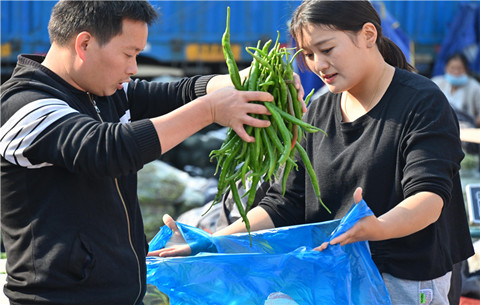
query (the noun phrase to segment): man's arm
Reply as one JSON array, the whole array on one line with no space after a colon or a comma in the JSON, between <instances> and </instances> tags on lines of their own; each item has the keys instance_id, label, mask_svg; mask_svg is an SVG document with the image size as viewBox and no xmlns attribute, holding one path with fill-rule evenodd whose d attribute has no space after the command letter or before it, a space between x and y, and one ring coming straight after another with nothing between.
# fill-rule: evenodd
<instances>
[{"instance_id":1,"label":"man's arm","mask_svg":"<svg viewBox=\"0 0 480 305\"><path fill-rule=\"evenodd\" d=\"M259 101L270 102L274 99L271 94L264 92L242 91L235 90L233 87L226 87L214 91L191 102L165 115L151 119L157 132L162 148L162 153L166 152L177 145L196 132L213 123L217 123L221 125L230 127L244 140L248 142L253 142L254 138L246 133L243 125L250 125L256 127L268 127L270 122L266 120L255 119L248 114L270 114L264 105L249 103L251 101Z\"/></svg>"}]
</instances>

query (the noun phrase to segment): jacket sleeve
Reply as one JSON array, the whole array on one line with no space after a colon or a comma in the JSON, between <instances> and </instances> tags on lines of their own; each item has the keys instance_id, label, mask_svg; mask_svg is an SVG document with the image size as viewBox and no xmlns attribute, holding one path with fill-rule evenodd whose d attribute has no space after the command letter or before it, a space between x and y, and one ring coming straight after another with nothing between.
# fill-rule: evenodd
<instances>
[{"instance_id":1,"label":"jacket sleeve","mask_svg":"<svg viewBox=\"0 0 480 305\"><path fill-rule=\"evenodd\" d=\"M95 176L119 176L137 172L145 164L158 158L161 154L161 147L154 127L148 118L165 114L206 93L206 85L211 76L189 78L175 83L151 83L140 81L131 81L127 90L127 102L132 108L128 109L132 116L131 124L123 124L116 122L101 122L84 111L72 107L61 97L30 90L19 91L2 102L2 127L0 131L0 153L9 163L28 168L36 168L53 165L63 167L70 171Z\"/></svg>"},{"instance_id":2,"label":"jacket sleeve","mask_svg":"<svg viewBox=\"0 0 480 305\"><path fill-rule=\"evenodd\" d=\"M140 120L129 124L111 123L103 123L85 114L80 113L61 100L53 98L48 98L33 101L22 107L3 124L0 130L0 153L4 159L10 163L18 166L32 169L55 165L76 173L80 173L92 176L119 176L135 172L142 168L144 164L151 161L160 156L160 144L154 128L149 120Z\"/></svg>"},{"instance_id":3,"label":"jacket sleeve","mask_svg":"<svg viewBox=\"0 0 480 305\"><path fill-rule=\"evenodd\" d=\"M163 115L182 106L195 99L206 94L206 87L208 82L214 75L196 76L189 78L184 78L178 81L166 83L158 82L149 82L142 80L131 81L127 89L127 94L128 106L131 112L132 121L144 118L150 118Z\"/></svg>"}]
</instances>

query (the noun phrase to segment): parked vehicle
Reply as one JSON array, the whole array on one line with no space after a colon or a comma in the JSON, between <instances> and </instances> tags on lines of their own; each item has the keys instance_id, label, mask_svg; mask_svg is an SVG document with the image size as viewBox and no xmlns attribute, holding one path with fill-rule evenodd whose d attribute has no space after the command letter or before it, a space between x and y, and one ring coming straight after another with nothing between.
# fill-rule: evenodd
<instances>
[{"instance_id":1,"label":"parked vehicle","mask_svg":"<svg viewBox=\"0 0 480 305\"><path fill-rule=\"evenodd\" d=\"M277 39L277 30L281 33L280 40L282 44L288 44L287 23L292 13L301 1L150 1L154 6L159 8L160 18L149 28L149 37L146 48L141 54L138 64L151 65L161 65L170 67L179 68L187 75L199 73L215 73L226 72L225 62L221 45L221 38L225 29L227 6L231 6L231 40L233 53L240 66L247 66L251 61L251 57L245 50L245 46L255 46L259 40ZM46 53L50 44L47 29L50 12L56 1L1 1L1 38L2 82L11 74L18 54L23 53Z\"/></svg>"},{"instance_id":2,"label":"parked vehicle","mask_svg":"<svg viewBox=\"0 0 480 305\"><path fill-rule=\"evenodd\" d=\"M225 73L226 69L221 46L221 37L225 28L227 6L231 6L231 40L233 52L240 67L247 66L252 58L245 50L245 46L255 46L258 40L277 39L277 29L280 33L280 42L285 45L290 44L288 32L288 21L293 11L301 1L294 1L151 1L153 5L159 8L161 17L150 29L147 46L139 58L139 73L152 78L161 74L168 74L176 76L204 73ZM21 53L47 53L49 43L47 27L51 9L57 1L25 1L1 1L1 46L2 82L8 78L13 70L17 55ZM373 1L381 4L380 14L384 8L398 21L398 26L403 29L415 46L415 63L420 66L419 70L426 70L435 58L435 53L461 3L476 1ZM140 69L148 65L150 70Z\"/></svg>"}]
</instances>

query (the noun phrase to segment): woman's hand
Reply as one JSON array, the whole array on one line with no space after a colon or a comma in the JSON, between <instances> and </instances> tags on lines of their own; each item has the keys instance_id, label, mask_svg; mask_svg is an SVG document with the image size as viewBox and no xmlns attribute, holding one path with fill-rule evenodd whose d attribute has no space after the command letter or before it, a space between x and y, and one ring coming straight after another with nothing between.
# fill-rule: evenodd
<instances>
[{"instance_id":1,"label":"woman's hand","mask_svg":"<svg viewBox=\"0 0 480 305\"><path fill-rule=\"evenodd\" d=\"M339 244L342 246L352 243L360 241L369 240L377 240L381 238L383 229L381 222L376 216L372 215L363 218L358 221L355 225L346 232L340 235L333 239L329 242L325 242L313 250L322 251L327 248L330 243L332 245ZM353 197L355 204L359 203L362 199L362 188L358 187L355 191Z\"/></svg>"},{"instance_id":2,"label":"woman's hand","mask_svg":"<svg viewBox=\"0 0 480 305\"><path fill-rule=\"evenodd\" d=\"M406 198L386 213L378 217L372 215L360 219L353 227L343 234L331 240L330 243L326 242L314 250L322 251L330 244L337 244L344 245L359 241L377 241L404 237L415 233L425 228L438 220L441 214L443 207L443 199L435 193L423 191L415 194ZM362 198L362 188L357 188L354 193L354 200L357 204Z\"/></svg>"},{"instance_id":3,"label":"woman's hand","mask_svg":"<svg viewBox=\"0 0 480 305\"><path fill-rule=\"evenodd\" d=\"M297 90L297 97L299 101L300 101L302 105L302 109L303 113L305 113L307 112L307 108L304 99L304 93L305 95L304 89L301 83L300 76L296 73L294 71L293 75L294 79L294 83L295 87Z\"/></svg>"},{"instance_id":4,"label":"woman's hand","mask_svg":"<svg viewBox=\"0 0 480 305\"><path fill-rule=\"evenodd\" d=\"M164 224L172 230L172 235L170 239L162 249L149 252L146 256L174 257L175 256L189 256L191 253L191 248L186 242L177 226L175 222L171 216L166 213L163 217Z\"/></svg>"}]
</instances>

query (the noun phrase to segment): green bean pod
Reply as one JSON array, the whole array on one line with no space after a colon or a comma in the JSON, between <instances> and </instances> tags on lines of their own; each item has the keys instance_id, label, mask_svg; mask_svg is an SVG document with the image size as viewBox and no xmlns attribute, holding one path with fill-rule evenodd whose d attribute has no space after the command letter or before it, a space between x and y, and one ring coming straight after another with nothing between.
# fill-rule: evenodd
<instances>
[{"instance_id":1,"label":"green bean pod","mask_svg":"<svg viewBox=\"0 0 480 305\"><path fill-rule=\"evenodd\" d=\"M268 126L270 127L265 128L268 135L271 140L276 148L280 151L284 150L283 149L283 145L276 132L274 129L273 125Z\"/></svg>"},{"instance_id":2,"label":"green bean pod","mask_svg":"<svg viewBox=\"0 0 480 305\"><path fill-rule=\"evenodd\" d=\"M300 154L300 155L311 180L312 185L315 193L322 206L330 213L332 213L331 212L326 205L322 201L319 187L317 178L312 165L304 148L297 142L295 146Z\"/></svg>"},{"instance_id":3,"label":"green bean pod","mask_svg":"<svg viewBox=\"0 0 480 305\"><path fill-rule=\"evenodd\" d=\"M247 199L246 211L250 210L254 202L256 191L256 190L261 179L261 176L253 176L252 180L252 184L250 187L249 193Z\"/></svg>"},{"instance_id":4,"label":"green bean pod","mask_svg":"<svg viewBox=\"0 0 480 305\"><path fill-rule=\"evenodd\" d=\"M265 105L269 111L270 111L271 115L277 124L283 138L283 143L284 148L281 156L279 160L279 164L283 164L286 160L291 150L291 137L290 133L287 128L279 113L278 113L274 107L275 107L272 103L267 102Z\"/></svg>"},{"instance_id":5,"label":"green bean pod","mask_svg":"<svg viewBox=\"0 0 480 305\"><path fill-rule=\"evenodd\" d=\"M280 109L274 105L272 105L272 109L273 107L285 120L290 121L295 124L299 126L309 133L315 133L319 131L327 135L322 129L315 126L311 125L304 121L299 119Z\"/></svg>"},{"instance_id":6,"label":"green bean pod","mask_svg":"<svg viewBox=\"0 0 480 305\"><path fill-rule=\"evenodd\" d=\"M267 133L266 128L263 128L261 133L263 141L267 150L267 152L269 168L266 179L270 180L270 177L272 177L276 168L277 164L276 157L275 159L274 153L274 149L273 149L271 141Z\"/></svg>"},{"instance_id":7,"label":"green bean pod","mask_svg":"<svg viewBox=\"0 0 480 305\"><path fill-rule=\"evenodd\" d=\"M217 194L212 205L219 201L224 193L230 189L241 216L246 225L246 229L250 234L250 225L246 216L254 201L258 185L262 181L268 181L276 177L281 181L284 196L289 175L292 169L298 170L298 166L294 157L298 150L309 175L316 194L323 206L320 196L319 187L313 169L306 153L299 143L304 132L314 133L322 130L303 121L302 103L298 99L298 93L294 85L293 61L300 51L291 56L292 48L280 47L280 32L271 48L272 40L268 40L260 49L260 40L255 47L246 47L246 51L253 57L247 79L241 82L230 44L230 8L227 8L227 26L222 37L222 44L227 65L232 82L237 89L242 90L270 92L274 98L273 102L263 103L271 115L250 115L270 121L270 126L263 128L254 128L250 126L244 126L247 133L255 137L255 143L244 142L230 127L226 139L220 148L211 152L210 157L218 162L215 174L221 169L218 184ZM244 207L236 187L240 179L246 189L246 206ZM313 93L313 89L306 98L307 106ZM281 177L277 176L281 173L280 168L284 169Z\"/></svg>"},{"instance_id":8,"label":"green bean pod","mask_svg":"<svg viewBox=\"0 0 480 305\"><path fill-rule=\"evenodd\" d=\"M272 68L270 64L268 62L258 55L252 52L251 51L249 48L246 48L246 51L256 60L261 64L267 68L267 69L272 70Z\"/></svg>"},{"instance_id":9,"label":"green bean pod","mask_svg":"<svg viewBox=\"0 0 480 305\"><path fill-rule=\"evenodd\" d=\"M252 241L250 233L250 224L246 214L246 212L242 204L241 198L240 198L237 187L236 188L235 182L231 181L230 184L230 190L231 190L234 201L245 224L247 231L249 234L250 241L250 245L252 245Z\"/></svg>"},{"instance_id":10,"label":"green bean pod","mask_svg":"<svg viewBox=\"0 0 480 305\"><path fill-rule=\"evenodd\" d=\"M230 7L227 7L227 14L226 29L223 35L222 40L222 47L231 79L233 84L238 91L243 89L241 80L238 67L235 60L231 47L230 40Z\"/></svg>"},{"instance_id":11,"label":"green bean pod","mask_svg":"<svg viewBox=\"0 0 480 305\"><path fill-rule=\"evenodd\" d=\"M226 177L230 175L232 167L234 169L231 165L231 164L239 150L241 146L241 142L237 142L234 146L232 150L232 152L225 160L222 166L222 169L220 174L218 186L217 187L218 191L217 195L214 200L214 202L219 202L221 198L221 196L224 192L225 191L227 186L225 182L226 182Z\"/></svg>"},{"instance_id":12,"label":"green bean pod","mask_svg":"<svg viewBox=\"0 0 480 305\"><path fill-rule=\"evenodd\" d=\"M315 89L312 89L310 93L306 96L305 101L304 101L307 107L309 106L311 97L313 96Z\"/></svg>"}]
</instances>

